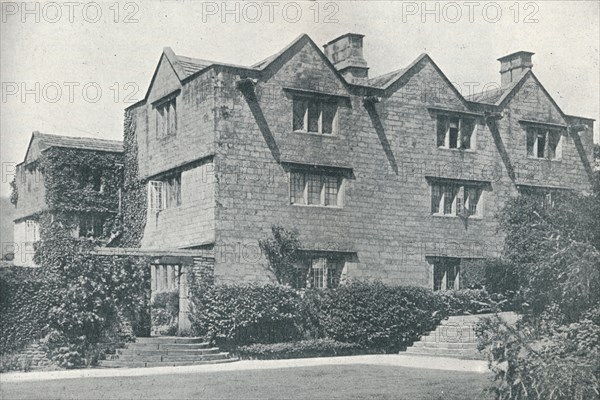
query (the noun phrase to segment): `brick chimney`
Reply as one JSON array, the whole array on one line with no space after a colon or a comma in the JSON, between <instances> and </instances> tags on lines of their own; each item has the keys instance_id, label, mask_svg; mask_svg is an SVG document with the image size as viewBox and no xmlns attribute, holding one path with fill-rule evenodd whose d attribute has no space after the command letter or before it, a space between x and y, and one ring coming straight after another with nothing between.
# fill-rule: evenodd
<instances>
[{"instance_id":1,"label":"brick chimney","mask_svg":"<svg viewBox=\"0 0 600 400\"><path fill-rule=\"evenodd\" d=\"M501 86L506 86L512 82L525 71L533 67L531 60L533 54L535 53L524 51L520 51L505 56L498 59L501 64L500 75L501 73Z\"/></svg>"},{"instance_id":2,"label":"brick chimney","mask_svg":"<svg viewBox=\"0 0 600 400\"><path fill-rule=\"evenodd\" d=\"M340 36L324 45L324 50L325 54L335 67L348 82L358 84L366 82L368 78L368 70L367 63L363 57L363 34L347 33Z\"/></svg>"}]
</instances>

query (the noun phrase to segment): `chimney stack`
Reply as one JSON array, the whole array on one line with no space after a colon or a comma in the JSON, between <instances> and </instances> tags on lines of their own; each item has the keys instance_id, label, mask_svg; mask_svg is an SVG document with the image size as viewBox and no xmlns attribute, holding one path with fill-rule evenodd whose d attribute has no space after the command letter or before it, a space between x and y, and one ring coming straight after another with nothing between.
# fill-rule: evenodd
<instances>
[{"instance_id":1,"label":"chimney stack","mask_svg":"<svg viewBox=\"0 0 600 400\"><path fill-rule=\"evenodd\" d=\"M364 35L352 33L347 33L331 41L324 45L324 51L326 56L332 63L335 67L349 83L362 84L368 79L368 68L367 63L363 57L363 39Z\"/></svg>"},{"instance_id":2,"label":"chimney stack","mask_svg":"<svg viewBox=\"0 0 600 400\"><path fill-rule=\"evenodd\" d=\"M501 73L501 86L506 86L512 82L525 71L533 67L531 60L533 54L535 53L524 51L520 51L505 56L498 59L501 64L500 75Z\"/></svg>"}]
</instances>

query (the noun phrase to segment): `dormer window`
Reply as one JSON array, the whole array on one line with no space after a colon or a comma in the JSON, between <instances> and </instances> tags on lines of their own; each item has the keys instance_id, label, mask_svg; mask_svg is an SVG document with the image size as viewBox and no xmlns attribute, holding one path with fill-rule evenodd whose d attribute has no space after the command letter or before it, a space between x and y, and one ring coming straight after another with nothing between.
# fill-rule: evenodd
<instances>
[{"instance_id":1,"label":"dormer window","mask_svg":"<svg viewBox=\"0 0 600 400\"><path fill-rule=\"evenodd\" d=\"M293 99L293 130L297 132L304 132L329 135L335 134L337 130L337 111L338 107L336 101L300 96Z\"/></svg>"},{"instance_id":2,"label":"dormer window","mask_svg":"<svg viewBox=\"0 0 600 400\"><path fill-rule=\"evenodd\" d=\"M156 134L157 138L161 138L176 135L177 127L176 96L171 96L155 104L156 116Z\"/></svg>"},{"instance_id":3,"label":"dormer window","mask_svg":"<svg viewBox=\"0 0 600 400\"><path fill-rule=\"evenodd\" d=\"M437 118L437 145L439 148L468 150L474 148L474 139L473 134L475 126L475 120L472 118L468 118L460 116L456 116L441 114Z\"/></svg>"},{"instance_id":4,"label":"dormer window","mask_svg":"<svg viewBox=\"0 0 600 400\"><path fill-rule=\"evenodd\" d=\"M527 130L527 153L528 157L540 159L547 159L552 160L562 158L562 136L560 130L554 130L546 128L534 127L529 127Z\"/></svg>"}]
</instances>

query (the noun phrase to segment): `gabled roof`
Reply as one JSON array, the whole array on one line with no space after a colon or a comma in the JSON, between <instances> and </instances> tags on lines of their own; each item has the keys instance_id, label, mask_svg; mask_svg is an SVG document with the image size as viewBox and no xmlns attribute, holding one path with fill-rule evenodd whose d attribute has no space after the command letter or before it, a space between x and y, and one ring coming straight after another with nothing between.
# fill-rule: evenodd
<instances>
[{"instance_id":1,"label":"gabled roof","mask_svg":"<svg viewBox=\"0 0 600 400\"><path fill-rule=\"evenodd\" d=\"M468 96L468 100L471 102L493 105L502 108L523 85L528 78L531 77L543 92L565 120L568 118L567 116L541 83L531 69L528 69L510 84L505 87L488 91L474 95Z\"/></svg>"},{"instance_id":2,"label":"gabled roof","mask_svg":"<svg viewBox=\"0 0 600 400\"><path fill-rule=\"evenodd\" d=\"M255 64L250 67L259 70L263 70L267 68L274 62L293 48L297 44L304 39L304 40L308 39L312 42L309 36L305 34L302 34L295 39L288 45L278 52Z\"/></svg>"},{"instance_id":3,"label":"gabled roof","mask_svg":"<svg viewBox=\"0 0 600 400\"><path fill-rule=\"evenodd\" d=\"M344 78L307 34L302 34L280 51L257 63L251 66L245 66L194 58L175 54L173 50L169 47L164 47L163 52L153 75L144 99L137 102L126 108L129 109L147 100L163 57L168 61L180 81L181 82L201 73L213 66L219 66L243 70L249 73L254 73L259 74L267 69L283 57L298 51L307 43L316 49L321 58L331 69L341 81L345 85L349 85Z\"/></svg>"},{"instance_id":4,"label":"gabled roof","mask_svg":"<svg viewBox=\"0 0 600 400\"><path fill-rule=\"evenodd\" d=\"M100 139L96 138L76 137L66 136L36 132L33 133L33 137L39 139L40 147L41 151L51 147L60 147L81 149L90 150L114 152L123 152L123 141Z\"/></svg>"},{"instance_id":5,"label":"gabled roof","mask_svg":"<svg viewBox=\"0 0 600 400\"><path fill-rule=\"evenodd\" d=\"M467 101L461 93L456 88L428 54L422 53L410 64L406 67L384 75L368 80L367 85L368 86L383 90L387 90L404 77L409 75L417 66L423 62L429 62L442 78L461 102L467 107Z\"/></svg>"},{"instance_id":6,"label":"gabled roof","mask_svg":"<svg viewBox=\"0 0 600 400\"><path fill-rule=\"evenodd\" d=\"M50 134L33 131L26 153L25 160L27 160L32 146L37 146L37 149L40 153L50 148L55 147L78 149L86 150L112 152L124 152L122 141L102 139L95 138L77 137Z\"/></svg>"},{"instance_id":7,"label":"gabled roof","mask_svg":"<svg viewBox=\"0 0 600 400\"><path fill-rule=\"evenodd\" d=\"M412 63L405 67L400 69L368 80L366 85L370 86L385 90L401 78L411 69L423 59L426 57L430 57L425 53L421 53Z\"/></svg>"},{"instance_id":8,"label":"gabled roof","mask_svg":"<svg viewBox=\"0 0 600 400\"><path fill-rule=\"evenodd\" d=\"M175 56L176 63L180 66L183 73L182 80L205 68L215 63L211 61L177 55Z\"/></svg>"},{"instance_id":9,"label":"gabled roof","mask_svg":"<svg viewBox=\"0 0 600 400\"><path fill-rule=\"evenodd\" d=\"M491 105L499 106L506 98L510 94L511 94L520 83L520 82L524 80L527 75L532 70L528 70L520 74L513 82L503 87L497 87L481 92L471 94L465 97L468 101L473 102Z\"/></svg>"},{"instance_id":10,"label":"gabled roof","mask_svg":"<svg viewBox=\"0 0 600 400\"><path fill-rule=\"evenodd\" d=\"M271 67L277 65L279 61L291 56L306 44L310 44L317 52L322 60L334 73L346 87L362 87L376 92L387 90L397 82L410 74L416 66L425 61L430 62L457 97L468 108L478 104L487 106L502 107L522 85L526 78L531 75L564 117L564 113L539 82L531 70L525 71L510 84L504 87L491 89L480 93L475 93L465 97L456 88L427 53L422 54L406 67L369 79L365 84L352 84L348 83L321 50L307 34L302 34L281 50L257 63L250 66L243 66L184 56L175 54L171 48L165 47L155 71L144 99L128 107L131 108L147 100L161 61L165 56L181 83L194 77L214 66L221 66L243 71L248 77L259 77Z\"/></svg>"}]
</instances>

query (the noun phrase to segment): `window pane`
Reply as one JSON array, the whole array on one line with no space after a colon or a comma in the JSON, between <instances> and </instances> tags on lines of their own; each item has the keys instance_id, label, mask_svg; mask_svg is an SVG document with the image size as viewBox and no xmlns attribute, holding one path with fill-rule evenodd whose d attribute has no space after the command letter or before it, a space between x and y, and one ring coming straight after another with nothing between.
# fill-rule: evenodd
<instances>
[{"instance_id":1,"label":"window pane","mask_svg":"<svg viewBox=\"0 0 600 400\"><path fill-rule=\"evenodd\" d=\"M334 288L339 286L339 282L342 270L344 266L344 260L340 257L331 257L327 259L327 288Z\"/></svg>"},{"instance_id":2,"label":"window pane","mask_svg":"<svg viewBox=\"0 0 600 400\"><path fill-rule=\"evenodd\" d=\"M311 286L314 288L325 288L325 276L326 258L312 258L311 273Z\"/></svg>"},{"instance_id":3,"label":"window pane","mask_svg":"<svg viewBox=\"0 0 600 400\"><path fill-rule=\"evenodd\" d=\"M452 211L453 204L456 194L456 188L449 185L444 187L444 214L453 214L453 209Z\"/></svg>"},{"instance_id":4,"label":"window pane","mask_svg":"<svg viewBox=\"0 0 600 400\"><path fill-rule=\"evenodd\" d=\"M301 131L305 130L304 123L304 119L306 111L307 106L307 102L305 100L295 99L293 102L293 131Z\"/></svg>"},{"instance_id":5,"label":"window pane","mask_svg":"<svg viewBox=\"0 0 600 400\"><path fill-rule=\"evenodd\" d=\"M459 265L459 260L455 261L448 262L447 266L446 275L446 289L455 289L455 285L458 283L457 280L460 266Z\"/></svg>"},{"instance_id":6,"label":"window pane","mask_svg":"<svg viewBox=\"0 0 600 400\"><path fill-rule=\"evenodd\" d=\"M305 204L304 194L305 186L305 174L300 172L292 172L291 175L290 201L293 204Z\"/></svg>"},{"instance_id":7,"label":"window pane","mask_svg":"<svg viewBox=\"0 0 600 400\"><path fill-rule=\"evenodd\" d=\"M460 140L461 138L460 148L465 149L471 149L471 138L475 127L474 120L468 119L463 119L461 122L461 127Z\"/></svg>"},{"instance_id":8,"label":"window pane","mask_svg":"<svg viewBox=\"0 0 600 400\"><path fill-rule=\"evenodd\" d=\"M333 103L322 103L322 134L333 134L333 127L336 111L336 105Z\"/></svg>"},{"instance_id":9,"label":"window pane","mask_svg":"<svg viewBox=\"0 0 600 400\"><path fill-rule=\"evenodd\" d=\"M434 290L441 290L443 281L445 276L445 272L446 272L443 264L439 263L435 263L434 266Z\"/></svg>"},{"instance_id":10,"label":"window pane","mask_svg":"<svg viewBox=\"0 0 600 400\"><path fill-rule=\"evenodd\" d=\"M313 204L317 205L321 204L321 176L316 174L307 174L308 194L307 192L308 200L308 204Z\"/></svg>"},{"instance_id":11,"label":"window pane","mask_svg":"<svg viewBox=\"0 0 600 400\"><path fill-rule=\"evenodd\" d=\"M529 129L527 132L527 155L530 156L534 156L535 136L536 135L534 130Z\"/></svg>"},{"instance_id":12,"label":"window pane","mask_svg":"<svg viewBox=\"0 0 600 400\"><path fill-rule=\"evenodd\" d=\"M442 188L438 185L436 184L432 186L431 212L435 214L441 213L440 212L440 204L442 197Z\"/></svg>"},{"instance_id":13,"label":"window pane","mask_svg":"<svg viewBox=\"0 0 600 400\"><path fill-rule=\"evenodd\" d=\"M302 288L306 288L307 284L307 279L309 279L309 272L311 265L311 260L308 258L302 258L297 262L296 267L296 279L295 288L299 289Z\"/></svg>"},{"instance_id":14,"label":"window pane","mask_svg":"<svg viewBox=\"0 0 600 400\"><path fill-rule=\"evenodd\" d=\"M149 209L156 211L163 209L163 183L160 181L150 181L149 184L150 184Z\"/></svg>"},{"instance_id":15,"label":"window pane","mask_svg":"<svg viewBox=\"0 0 600 400\"><path fill-rule=\"evenodd\" d=\"M157 137L161 137L165 136L166 132L166 117L165 113L166 113L164 105L159 107L157 107L157 112L156 116L157 120Z\"/></svg>"},{"instance_id":16,"label":"window pane","mask_svg":"<svg viewBox=\"0 0 600 400\"><path fill-rule=\"evenodd\" d=\"M468 208L469 215L477 215L478 211L478 205L481 195L481 189L477 188L468 188L465 192L466 197L465 199L465 203Z\"/></svg>"},{"instance_id":17,"label":"window pane","mask_svg":"<svg viewBox=\"0 0 600 400\"><path fill-rule=\"evenodd\" d=\"M307 132L313 132L318 133L319 120L320 110L317 102L310 101L308 104L308 125Z\"/></svg>"},{"instance_id":18,"label":"window pane","mask_svg":"<svg viewBox=\"0 0 600 400\"><path fill-rule=\"evenodd\" d=\"M177 124L176 117L176 100L174 99L169 102L168 109L168 135L175 135L176 133Z\"/></svg>"},{"instance_id":19,"label":"window pane","mask_svg":"<svg viewBox=\"0 0 600 400\"><path fill-rule=\"evenodd\" d=\"M458 146L458 135L459 131L458 124L458 119L452 119L450 120L449 131L449 148L457 148Z\"/></svg>"},{"instance_id":20,"label":"window pane","mask_svg":"<svg viewBox=\"0 0 600 400\"><path fill-rule=\"evenodd\" d=\"M562 155L559 154L559 144L561 136L559 132L553 131L555 132L551 131L549 133L548 141L549 139L548 148L548 155L549 159L553 159L558 158Z\"/></svg>"},{"instance_id":21,"label":"window pane","mask_svg":"<svg viewBox=\"0 0 600 400\"><path fill-rule=\"evenodd\" d=\"M538 132L537 135L537 157L540 158L544 158L545 150L546 139L546 135L545 132Z\"/></svg>"},{"instance_id":22,"label":"window pane","mask_svg":"<svg viewBox=\"0 0 600 400\"><path fill-rule=\"evenodd\" d=\"M448 120L446 116L442 115L438 115L437 120L437 146L440 147L444 147L445 145L445 138L448 128Z\"/></svg>"},{"instance_id":23,"label":"window pane","mask_svg":"<svg viewBox=\"0 0 600 400\"><path fill-rule=\"evenodd\" d=\"M340 179L335 176L324 176L325 196L325 206L338 206L338 199L339 183Z\"/></svg>"},{"instance_id":24,"label":"window pane","mask_svg":"<svg viewBox=\"0 0 600 400\"><path fill-rule=\"evenodd\" d=\"M166 190L167 190L166 197L167 195L166 202L166 207L171 208L179 206L181 203L181 176L180 175L171 178L167 181Z\"/></svg>"}]
</instances>

